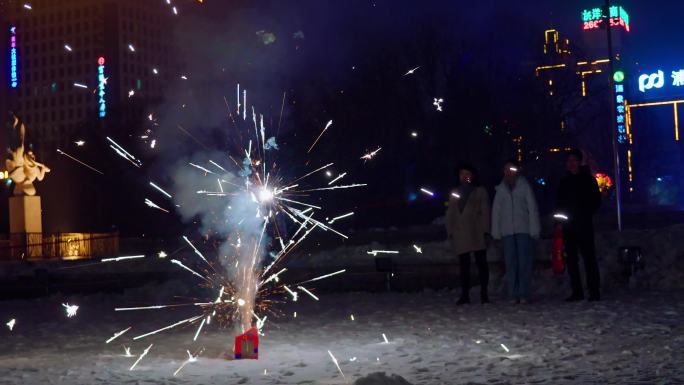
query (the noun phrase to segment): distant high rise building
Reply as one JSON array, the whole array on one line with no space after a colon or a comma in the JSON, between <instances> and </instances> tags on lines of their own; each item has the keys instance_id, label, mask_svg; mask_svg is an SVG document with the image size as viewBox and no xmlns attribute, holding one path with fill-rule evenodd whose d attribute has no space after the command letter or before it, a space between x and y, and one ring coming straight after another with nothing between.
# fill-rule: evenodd
<instances>
[{"instance_id":1,"label":"distant high rise building","mask_svg":"<svg viewBox=\"0 0 684 385\"><path fill-rule=\"evenodd\" d=\"M3 66L2 87L8 90L5 108L14 112L26 122L33 136L33 144L42 152L54 153L54 149L74 140L73 134L83 127L97 125L117 127L118 122L126 121L126 114L132 113L131 107L153 103L162 99L164 86L171 77L180 76L173 45L172 31L175 9L161 1L109 0L37 0L29 1L5 1L0 47L6 52Z\"/></svg>"}]
</instances>

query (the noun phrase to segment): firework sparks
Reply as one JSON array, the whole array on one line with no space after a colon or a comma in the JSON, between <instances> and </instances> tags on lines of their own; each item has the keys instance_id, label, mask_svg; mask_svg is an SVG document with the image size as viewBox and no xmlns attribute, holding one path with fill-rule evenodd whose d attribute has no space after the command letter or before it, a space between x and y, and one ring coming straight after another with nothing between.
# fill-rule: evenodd
<instances>
[{"instance_id":1,"label":"firework sparks","mask_svg":"<svg viewBox=\"0 0 684 385\"><path fill-rule=\"evenodd\" d=\"M328 350L328 354L329 354L333 362L337 368L339 372L342 376L344 378L346 378L344 374L341 369L337 360L330 350Z\"/></svg>"},{"instance_id":2,"label":"firework sparks","mask_svg":"<svg viewBox=\"0 0 684 385\"><path fill-rule=\"evenodd\" d=\"M419 69L421 67L419 66L416 67L411 69L406 72L403 76L407 76L412 74L416 72L415 71Z\"/></svg>"},{"instance_id":3,"label":"firework sparks","mask_svg":"<svg viewBox=\"0 0 684 385\"><path fill-rule=\"evenodd\" d=\"M385 334L386 333L382 333L382 336L385 344L389 344L389 341Z\"/></svg>"},{"instance_id":4,"label":"firework sparks","mask_svg":"<svg viewBox=\"0 0 684 385\"><path fill-rule=\"evenodd\" d=\"M149 199L147 198L145 198L144 203L149 207L157 209L166 213L169 213L169 210L163 208L158 205Z\"/></svg>"},{"instance_id":5,"label":"firework sparks","mask_svg":"<svg viewBox=\"0 0 684 385\"><path fill-rule=\"evenodd\" d=\"M381 147L379 147L375 150L370 152L363 155L360 159L365 160L363 161L368 161L374 158L381 149Z\"/></svg>"},{"instance_id":6,"label":"firework sparks","mask_svg":"<svg viewBox=\"0 0 684 385\"><path fill-rule=\"evenodd\" d=\"M184 269L188 271L194 275L206 280L206 278L200 274L191 269L184 265L181 261L174 259L172 259L171 262L178 265Z\"/></svg>"},{"instance_id":7,"label":"firework sparks","mask_svg":"<svg viewBox=\"0 0 684 385\"><path fill-rule=\"evenodd\" d=\"M311 146L308 150L307 153L310 153L315 146L323 135L332 124L334 122L331 120L329 120L324 128L315 140Z\"/></svg>"},{"instance_id":8,"label":"firework sparks","mask_svg":"<svg viewBox=\"0 0 684 385\"><path fill-rule=\"evenodd\" d=\"M76 162L98 173L102 175L104 175L104 173L97 169L74 157L66 153L58 148L57 151L59 154L63 155ZM77 144L78 146L78 141Z\"/></svg>"},{"instance_id":9,"label":"firework sparks","mask_svg":"<svg viewBox=\"0 0 684 385\"><path fill-rule=\"evenodd\" d=\"M348 174L345 172L339 175L328 183L328 185L332 185L333 184Z\"/></svg>"},{"instance_id":10,"label":"firework sparks","mask_svg":"<svg viewBox=\"0 0 684 385\"><path fill-rule=\"evenodd\" d=\"M73 86L75 87L87 89L88 87L88 86L82 83L75 82L74 84L73 82Z\"/></svg>"},{"instance_id":11,"label":"firework sparks","mask_svg":"<svg viewBox=\"0 0 684 385\"><path fill-rule=\"evenodd\" d=\"M565 214L561 213L557 213L553 215L553 218L563 221L568 221L569 217Z\"/></svg>"},{"instance_id":12,"label":"firework sparks","mask_svg":"<svg viewBox=\"0 0 684 385\"><path fill-rule=\"evenodd\" d=\"M203 317L202 315L199 316L191 317L177 322L161 328L148 333L143 334L132 338L134 339L132 340L138 340L158 333L167 330L171 329L184 324L190 323L199 319Z\"/></svg>"},{"instance_id":13,"label":"firework sparks","mask_svg":"<svg viewBox=\"0 0 684 385\"><path fill-rule=\"evenodd\" d=\"M107 258L101 259L101 262L117 262L125 260L138 259L145 258L145 255L135 255L133 256L124 256L111 258Z\"/></svg>"},{"instance_id":14,"label":"firework sparks","mask_svg":"<svg viewBox=\"0 0 684 385\"><path fill-rule=\"evenodd\" d=\"M301 286L297 286L297 288L301 290L307 294L314 299L314 300L319 301L319 298L312 293L312 292L305 288Z\"/></svg>"},{"instance_id":15,"label":"firework sparks","mask_svg":"<svg viewBox=\"0 0 684 385\"><path fill-rule=\"evenodd\" d=\"M70 45L66 44L64 44L64 47L66 51L71 52L72 52L72 47Z\"/></svg>"},{"instance_id":16,"label":"firework sparks","mask_svg":"<svg viewBox=\"0 0 684 385\"><path fill-rule=\"evenodd\" d=\"M376 256L379 254L399 254L399 251L389 250L372 250L367 252L367 254L371 255Z\"/></svg>"},{"instance_id":17,"label":"firework sparks","mask_svg":"<svg viewBox=\"0 0 684 385\"><path fill-rule=\"evenodd\" d=\"M433 106L435 106L436 110L440 112L443 111L443 107L442 105L444 101L443 98L433 98Z\"/></svg>"},{"instance_id":18,"label":"firework sparks","mask_svg":"<svg viewBox=\"0 0 684 385\"><path fill-rule=\"evenodd\" d=\"M68 303L63 303L62 305L65 309L66 314L68 318L72 318L72 317L76 316L79 306L77 305L71 305Z\"/></svg>"},{"instance_id":19,"label":"firework sparks","mask_svg":"<svg viewBox=\"0 0 684 385\"><path fill-rule=\"evenodd\" d=\"M118 155L127 160L134 165L139 168L142 164L141 162L127 151L116 142L112 139L110 137L106 137L107 140L111 143L110 148L112 148Z\"/></svg>"},{"instance_id":20,"label":"firework sparks","mask_svg":"<svg viewBox=\"0 0 684 385\"><path fill-rule=\"evenodd\" d=\"M422 254L422 248L414 244L413 247L415 249L417 253Z\"/></svg>"},{"instance_id":21,"label":"firework sparks","mask_svg":"<svg viewBox=\"0 0 684 385\"><path fill-rule=\"evenodd\" d=\"M338 220L346 218L351 216L354 215L354 212L350 212L333 218L328 221L328 224L332 224Z\"/></svg>"},{"instance_id":22,"label":"firework sparks","mask_svg":"<svg viewBox=\"0 0 684 385\"><path fill-rule=\"evenodd\" d=\"M6 323L6 326L10 329L8 330L12 331L16 323L16 321L15 319L11 319L12 320L8 320L10 321Z\"/></svg>"},{"instance_id":23,"label":"firework sparks","mask_svg":"<svg viewBox=\"0 0 684 385\"><path fill-rule=\"evenodd\" d=\"M454 192L452 192L451 195L453 197L456 199L460 199L461 197L458 193Z\"/></svg>"},{"instance_id":24,"label":"firework sparks","mask_svg":"<svg viewBox=\"0 0 684 385\"><path fill-rule=\"evenodd\" d=\"M188 359L181 364L181 365L173 374L173 376L177 376L180 371L188 364L194 362L196 362L198 357L201 353L203 351L203 347L199 352L194 355L188 350L186 350L188 357Z\"/></svg>"},{"instance_id":25,"label":"firework sparks","mask_svg":"<svg viewBox=\"0 0 684 385\"><path fill-rule=\"evenodd\" d=\"M152 348L153 344L150 344L143 352L134 363L130 368L129 371L132 371L138 364L148 353L151 348Z\"/></svg>"},{"instance_id":26,"label":"firework sparks","mask_svg":"<svg viewBox=\"0 0 684 385\"><path fill-rule=\"evenodd\" d=\"M421 188L420 191L427 195L432 196L430 197L434 197L434 192L430 191L430 190L423 188Z\"/></svg>"},{"instance_id":27,"label":"firework sparks","mask_svg":"<svg viewBox=\"0 0 684 385\"><path fill-rule=\"evenodd\" d=\"M167 197L171 199L172 197L172 195L171 195L163 189L154 183L150 181L149 183L152 187L156 189L160 192Z\"/></svg>"},{"instance_id":28,"label":"firework sparks","mask_svg":"<svg viewBox=\"0 0 684 385\"><path fill-rule=\"evenodd\" d=\"M129 327L125 329L115 333L114 335L107 340L106 341L105 343L108 344L125 333L133 327Z\"/></svg>"},{"instance_id":29,"label":"firework sparks","mask_svg":"<svg viewBox=\"0 0 684 385\"><path fill-rule=\"evenodd\" d=\"M346 272L346 269L343 269L332 273L321 276L308 280L299 283L301 284L313 282L328 278L333 276L341 274Z\"/></svg>"},{"instance_id":30,"label":"firework sparks","mask_svg":"<svg viewBox=\"0 0 684 385\"><path fill-rule=\"evenodd\" d=\"M500 345L507 353L511 351L509 349L506 345L505 346L502 342Z\"/></svg>"},{"instance_id":31,"label":"firework sparks","mask_svg":"<svg viewBox=\"0 0 684 385\"><path fill-rule=\"evenodd\" d=\"M133 356L130 351L131 348L129 347L123 346L125 352L124 355L126 357L133 357Z\"/></svg>"}]
</instances>

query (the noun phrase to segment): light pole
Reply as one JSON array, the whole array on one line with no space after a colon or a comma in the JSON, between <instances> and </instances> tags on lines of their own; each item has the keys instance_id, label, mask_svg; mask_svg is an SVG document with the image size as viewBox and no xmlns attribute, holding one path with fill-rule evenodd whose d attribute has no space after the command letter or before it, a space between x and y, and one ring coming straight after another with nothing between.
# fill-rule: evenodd
<instances>
[{"instance_id":1,"label":"light pole","mask_svg":"<svg viewBox=\"0 0 684 385\"><path fill-rule=\"evenodd\" d=\"M620 154L618 146L616 124L616 109L614 93L615 84L613 79L614 69L614 60L612 42L612 37L610 21L610 0L605 0L604 21L607 33L608 56L609 62L609 75L611 118L611 132L613 156L615 185L616 191L616 215L618 232L622 232L622 196L621 183L620 160Z\"/></svg>"}]
</instances>

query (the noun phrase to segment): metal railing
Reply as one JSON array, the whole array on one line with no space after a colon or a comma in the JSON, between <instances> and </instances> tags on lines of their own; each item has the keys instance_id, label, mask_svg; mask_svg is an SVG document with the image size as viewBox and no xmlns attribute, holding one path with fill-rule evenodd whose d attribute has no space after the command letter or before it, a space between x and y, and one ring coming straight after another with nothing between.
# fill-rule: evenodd
<instances>
[{"instance_id":1,"label":"metal railing","mask_svg":"<svg viewBox=\"0 0 684 385\"><path fill-rule=\"evenodd\" d=\"M0 260L52 259L72 260L96 258L117 255L119 251L119 233L13 233L8 235L7 239L0 240Z\"/></svg>"}]
</instances>

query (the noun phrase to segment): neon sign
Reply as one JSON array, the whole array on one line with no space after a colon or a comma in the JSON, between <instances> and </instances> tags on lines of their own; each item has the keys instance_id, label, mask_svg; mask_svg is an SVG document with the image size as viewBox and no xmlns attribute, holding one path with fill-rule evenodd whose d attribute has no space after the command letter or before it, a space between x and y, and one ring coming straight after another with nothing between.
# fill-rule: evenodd
<instances>
[{"instance_id":1,"label":"neon sign","mask_svg":"<svg viewBox=\"0 0 684 385\"><path fill-rule=\"evenodd\" d=\"M582 12L583 30L597 29L600 28L602 23L608 18L611 27L619 26L623 27L626 31L630 31L630 20L629 15L622 6L610 6L609 11L609 15L607 18L603 12L603 8L599 7L583 10Z\"/></svg>"},{"instance_id":2,"label":"neon sign","mask_svg":"<svg viewBox=\"0 0 684 385\"><path fill-rule=\"evenodd\" d=\"M614 91L616 111L617 139L618 143L623 144L627 141L625 114L626 109L625 104L624 92L625 92L623 81L624 81L624 72L618 70L613 75L614 83Z\"/></svg>"},{"instance_id":3,"label":"neon sign","mask_svg":"<svg viewBox=\"0 0 684 385\"><path fill-rule=\"evenodd\" d=\"M18 86L17 54L16 33L16 26L10 26L10 84L12 88L17 88Z\"/></svg>"},{"instance_id":4,"label":"neon sign","mask_svg":"<svg viewBox=\"0 0 684 385\"><path fill-rule=\"evenodd\" d=\"M664 76L663 71L659 70L655 73L647 74L643 74L639 76L638 81L639 92L644 92L653 88L661 89L664 85Z\"/></svg>"},{"instance_id":5,"label":"neon sign","mask_svg":"<svg viewBox=\"0 0 684 385\"><path fill-rule=\"evenodd\" d=\"M105 66L104 67L105 61L104 57L99 57L97 62L98 64L98 93L99 117L102 118L106 116L105 88L106 84L106 80L104 72Z\"/></svg>"},{"instance_id":6,"label":"neon sign","mask_svg":"<svg viewBox=\"0 0 684 385\"><path fill-rule=\"evenodd\" d=\"M684 69L681 68L667 69L661 67L641 74L637 78L638 94L645 95L659 94L665 92L677 92L681 93L684 89Z\"/></svg>"}]
</instances>

